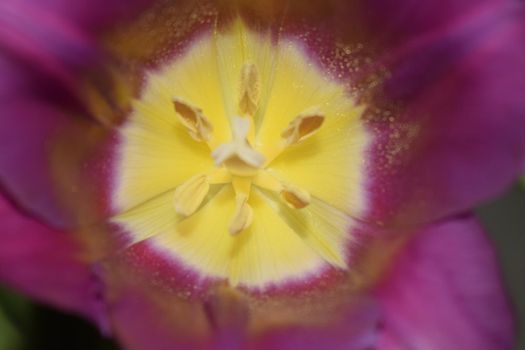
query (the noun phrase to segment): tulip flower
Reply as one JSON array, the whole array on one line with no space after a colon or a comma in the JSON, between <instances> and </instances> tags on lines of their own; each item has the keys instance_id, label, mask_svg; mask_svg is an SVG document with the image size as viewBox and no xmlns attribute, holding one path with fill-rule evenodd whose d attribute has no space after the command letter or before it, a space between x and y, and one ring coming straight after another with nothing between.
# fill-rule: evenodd
<instances>
[{"instance_id":1,"label":"tulip flower","mask_svg":"<svg viewBox=\"0 0 525 350\"><path fill-rule=\"evenodd\" d=\"M512 349L514 324L493 248L470 210L510 185L525 170L525 46L525 8L523 2L507 0L415 1L186 1L104 1L4 0L0 6L1 135L0 176L3 193L1 211L0 281L37 299L84 316L127 349L479 349Z\"/></svg>"}]
</instances>

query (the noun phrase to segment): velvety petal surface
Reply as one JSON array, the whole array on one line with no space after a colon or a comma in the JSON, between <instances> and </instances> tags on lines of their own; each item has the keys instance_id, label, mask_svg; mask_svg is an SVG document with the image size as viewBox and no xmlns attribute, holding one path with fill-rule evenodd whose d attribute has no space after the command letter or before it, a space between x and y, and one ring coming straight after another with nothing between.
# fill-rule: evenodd
<instances>
[{"instance_id":1,"label":"velvety petal surface","mask_svg":"<svg viewBox=\"0 0 525 350\"><path fill-rule=\"evenodd\" d=\"M315 350L323 349L346 350L361 350L374 349L378 339L380 317L380 313L375 304L361 300L359 306L353 308L345 315L334 324L327 324L321 327L284 327L267 332L254 341L248 348L255 350L273 349L278 350L292 350L296 349Z\"/></svg>"},{"instance_id":2,"label":"velvety petal surface","mask_svg":"<svg viewBox=\"0 0 525 350\"><path fill-rule=\"evenodd\" d=\"M378 350L406 350L411 349L440 350L444 349L457 350L469 349L488 350L496 349L500 350L513 349L514 344L513 321L508 302L502 285L501 278L494 251L483 230L474 218L464 217L428 227L415 236L403 250L389 271L383 283L377 288L376 295L383 309L384 315L384 323Z\"/></svg>"},{"instance_id":3,"label":"velvety petal surface","mask_svg":"<svg viewBox=\"0 0 525 350\"><path fill-rule=\"evenodd\" d=\"M362 11L360 15L375 43L391 48L403 46L412 39L419 37L425 34L445 30L455 23L465 21L484 11L497 9L518 2L513 0L465 0L427 1L423 2L415 0L402 1L388 0L372 0L368 1L362 1L358 7Z\"/></svg>"},{"instance_id":4,"label":"velvety petal surface","mask_svg":"<svg viewBox=\"0 0 525 350\"><path fill-rule=\"evenodd\" d=\"M82 247L67 233L53 230L30 218L23 215L10 203L3 196L0 201L0 220L2 224L0 231L0 282L25 293L41 301L86 317L104 327L105 317L101 299L99 282L84 259L84 253Z\"/></svg>"},{"instance_id":5,"label":"velvety petal surface","mask_svg":"<svg viewBox=\"0 0 525 350\"><path fill-rule=\"evenodd\" d=\"M372 203L372 216L384 220L394 219L396 224L403 225L435 219L464 210L495 195L511 183L523 170L525 163L525 104L520 94L525 87L524 63L525 51L522 45L515 45L525 39L525 10L523 5L513 4L490 11L482 11L464 21L455 22L443 30L426 34L406 43L401 49L387 54L384 59L391 75L374 94L372 102L379 110L369 110L371 128L377 131L379 141L373 152L371 163L373 177L370 183Z\"/></svg>"},{"instance_id":6,"label":"velvety petal surface","mask_svg":"<svg viewBox=\"0 0 525 350\"><path fill-rule=\"evenodd\" d=\"M7 14L10 13L12 17L22 16L34 19L34 24L54 18L55 16L74 24L80 28L84 28L90 31L96 31L115 24L116 20L125 20L137 13L139 10L153 2L152 0L112 0L106 1L100 0L85 2L73 2L65 0L46 0L42 1L24 0L7 0L2 2L3 13Z\"/></svg>"},{"instance_id":7,"label":"velvety petal surface","mask_svg":"<svg viewBox=\"0 0 525 350\"><path fill-rule=\"evenodd\" d=\"M72 88L74 83L71 69L93 60L96 52L89 36L66 15L61 15L59 11L53 11L50 7L34 2L7 1L0 4L0 45L4 55L14 57L19 61L27 64L29 70L37 72L45 72L52 79L56 79Z\"/></svg>"},{"instance_id":8,"label":"velvety petal surface","mask_svg":"<svg viewBox=\"0 0 525 350\"><path fill-rule=\"evenodd\" d=\"M102 147L105 133L103 129L87 120L72 118L55 106L50 104L29 99L17 98L3 103L1 118L2 122L0 147L2 151L0 158L0 178L7 191L20 206L57 227L69 228L78 226L80 212L79 207L86 206L97 201L103 201L103 197L87 199L87 188L97 189L96 194L102 194L95 180L81 182L82 163L88 164L89 156L95 152L96 147ZM98 183L104 180L97 177ZM84 179L90 177L85 174ZM95 142L102 141L101 145ZM68 208L68 203L73 206Z\"/></svg>"},{"instance_id":9,"label":"velvety petal surface","mask_svg":"<svg viewBox=\"0 0 525 350\"><path fill-rule=\"evenodd\" d=\"M118 103L106 102L114 107L109 113L107 108L104 113L99 109L96 114L90 108L90 104L80 99L83 89L70 90L51 74L33 69L31 65L7 55L0 57L0 73L3 77L0 83L0 173L0 182L13 201L36 217L57 228L68 229L92 225L105 216L105 194L108 190L110 181L108 164L113 142L113 126L120 116ZM108 102L114 95L110 93L105 97Z\"/></svg>"}]
</instances>

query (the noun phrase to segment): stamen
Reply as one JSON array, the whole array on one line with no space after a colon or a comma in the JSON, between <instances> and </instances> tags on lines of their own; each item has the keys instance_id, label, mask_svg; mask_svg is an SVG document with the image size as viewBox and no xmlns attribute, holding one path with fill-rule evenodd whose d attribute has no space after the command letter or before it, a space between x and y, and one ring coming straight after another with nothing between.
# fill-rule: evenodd
<instances>
[{"instance_id":1,"label":"stamen","mask_svg":"<svg viewBox=\"0 0 525 350\"><path fill-rule=\"evenodd\" d=\"M316 110L307 111L300 114L295 118L281 134L281 135L285 140L288 145L295 144L301 142L315 134L323 124L325 118L323 114Z\"/></svg>"},{"instance_id":2,"label":"stamen","mask_svg":"<svg viewBox=\"0 0 525 350\"><path fill-rule=\"evenodd\" d=\"M220 145L217 149L213 151L212 156L214 159L216 166L225 165L232 174L240 176L250 176L255 175L258 169L264 164L265 160L264 156L251 147L247 140L247 136L250 128L250 121L246 118L235 117L232 122L233 132L233 138L232 142Z\"/></svg>"},{"instance_id":3,"label":"stamen","mask_svg":"<svg viewBox=\"0 0 525 350\"><path fill-rule=\"evenodd\" d=\"M311 198L309 192L306 191L291 185L285 185L283 191L282 189L281 195L285 202L292 208L296 209L300 209L305 207L310 204Z\"/></svg>"},{"instance_id":4,"label":"stamen","mask_svg":"<svg viewBox=\"0 0 525 350\"><path fill-rule=\"evenodd\" d=\"M194 213L202 203L208 192L210 185L207 178L207 175L202 174L194 176L176 188L174 195L174 205L175 211L179 214L187 217Z\"/></svg>"},{"instance_id":5,"label":"stamen","mask_svg":"<svg viewBox=\"0 0 525 350\"><path fill-rule=\"evenodd\" d=\"M253 210L247 202L248 200L251 187L251 180L246 178L240 178L238 177L233 179L232 183L236 196L236 209L234 215L230 224L229 230L230 234L235 235L239 233L248 227L252 223L253 219Z\"/></svg>"},{"instance_id":6,"label":"stamen","mask_svg":"<svg viewBox=\"0 0 525 350\"><path fill-rule=\"evenodd\" d=\"M242 67L241 72L240 93L241 91L239 106L239 113L242 115L247 115L253 117L257 109L260 96L260 89L259 76L256 65L252 63L245 63Z\"/></svg>"},{"instance_id":7,"label":"stamen","mask_svg":"<svg viewBox=\"0 0 525 350\"><path fill-rule=\"evenodd\" d=\"M282 199L286 202L289 207L296 209L300 209L305 207L310 204L311 200L309 192L295 186L288 184L284 184L275 177L269 173L265 171L261 171L253 178L253 182L255 185L270 191L280 193Z\"/></svg>"},{"instance_id":8,"label":"stamen","mask_svg":"<svg viewBox=\"0 0 525 350\"><path fill-rule=\"evenodd\" d=\"M209 120L204 115L201 109L178 97L174 97L173 100L174 106L180 121L186 128L191 137L195 140L201 142L205 142L210 140L212 134L213 128Z\"/></svg>"},{"instance_id":9,"label":"stamen","mask_svg":"<svg viewBox=\"0 0 525 350\"><path fill-rule=\"evenodd\" d=\"M232 220L229 227L229 233L232 235L236 235L248 227L249 227L253 220L253 210L247 202L248 196L240 194L236 196L236 210Z\"/></svg>"}]
</instances>

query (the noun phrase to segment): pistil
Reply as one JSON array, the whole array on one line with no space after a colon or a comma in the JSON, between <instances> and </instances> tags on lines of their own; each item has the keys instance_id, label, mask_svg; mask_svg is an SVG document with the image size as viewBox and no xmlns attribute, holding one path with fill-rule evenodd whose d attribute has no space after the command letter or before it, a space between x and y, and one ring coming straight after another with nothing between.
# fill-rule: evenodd
<instances>
[{"instance_id":1,"label":"pistil","mask_svg":"<svg viewBox=\"0 0 525 350\"><path fill-rule=\"evenodd\" d=\"M212 154L216 166L224 165L233 175L240 176L252 176L256 174L259 168L261 168L265 161L265 157L251 146L247 139L250 128L250 121L248 118L234 117L232 123L233 135L233 139L230 143L226 143L219 146Z\"/></svg>"}]
</instances>

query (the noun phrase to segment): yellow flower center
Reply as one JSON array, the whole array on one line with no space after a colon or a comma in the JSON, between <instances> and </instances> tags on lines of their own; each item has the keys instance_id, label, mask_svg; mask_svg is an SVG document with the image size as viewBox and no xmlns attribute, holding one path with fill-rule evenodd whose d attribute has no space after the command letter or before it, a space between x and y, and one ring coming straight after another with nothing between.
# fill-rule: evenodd
<instances>
[{"instance_id":1,"label":"yellow flower center","mask_svg":"<svg viewBox=\"0 0 525 350\"><path fill-rule=\"evenodd\" d=\"M281 134L281 139L269 149L270 154L264 154L264 148L261 153L253 146L255 133L254 129L253 116L258 109L259 91L259 80L256 66L252 63L245 63L242 67L240 77L240 86L241 96L238 102L238 108L241 116L235 116L231 118L232 138L230 142L224 143L217 147L211 154L217 168L207 173L195 175L179 186L175 191L174 206L178 214L188 216L194 213L201 205L210 189L210 185L232 183L236 197L236 208L229 227L230 234L237 234L248 227L253 219L253 210L248 202L252 184L264 189L281 194L281 198L292 208L299 209L306 207L310 202L310 196L308 192L295 186L283 183L263 169L287 147L303 141L316 133L324 121L324 116L317 109L311 108L309 112L302 113L292 120ZM190 137L199 142L209 142L212 138L213 126L201 109L179 97L173 99L175 110L180 122L186 129Z\"/></svg>"},{"instance_id":2,"label":"yellow flower center","mask_svg":"<svg viewBox=\"0 0 525 350\"><path fill-rule=\"evenodd\" d=\"M298 43L282 37L277 43L268 35L251 31L239 19L230 28L205 35L172 62L148 77L141 97L133 103L134 109L126 125L122 128L117 177L112 201L120 213L112 220L123 226L134 242L150 240L152 245L205 278L227 279L231 284L257 288L315 276L328 267L347 269L347 248L352 242L353 217L360 215L366 205L363 187L364 154L369 138L360 118L364 108L356 105L344 87L308 60Z\"/></svg>"}]
</instances>

